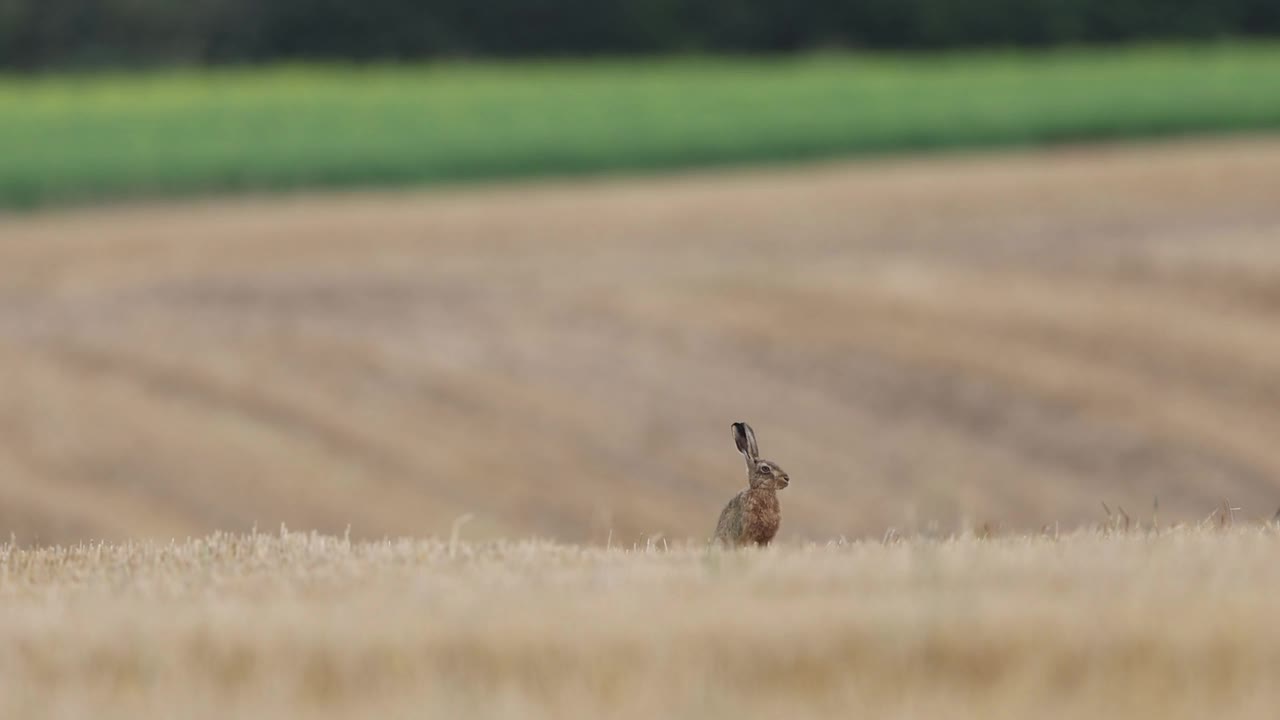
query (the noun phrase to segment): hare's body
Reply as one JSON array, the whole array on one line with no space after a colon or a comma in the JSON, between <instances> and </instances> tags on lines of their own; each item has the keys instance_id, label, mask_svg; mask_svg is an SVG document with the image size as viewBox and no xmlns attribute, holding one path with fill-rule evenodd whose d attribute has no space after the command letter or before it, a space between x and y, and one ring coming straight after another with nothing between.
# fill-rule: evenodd
<instances>
[{"instance_id":1,"label":"hare's body","mask_svg":"<svg viewBox=\"0 0 1280 720\"><path fill-rule=\"evenodd\" d=\"M747 461L749 487L738 494L724 508L717 524L714 540L720 544L735 547L750 545L766 545L771 542L780 527L781 517L777 491L788 486L790 481L788 474L775 463L760 459L753 431L746 423L733 423L733 431L736 445Z\"/></svg>"},{"instance_id":2,"label":"hare's body","mask_svg":"<svg viewBox=\"0 0 1280 720\"><path fill-rule=\"evenodd\" d=\"M720 543L733 546L756 545L766 545L770 543L780 527L781 515L776 489L753 489L749 488L742 491L731 500L722 512L716 530L715 537Z\"/></svg>"}]
</instances>

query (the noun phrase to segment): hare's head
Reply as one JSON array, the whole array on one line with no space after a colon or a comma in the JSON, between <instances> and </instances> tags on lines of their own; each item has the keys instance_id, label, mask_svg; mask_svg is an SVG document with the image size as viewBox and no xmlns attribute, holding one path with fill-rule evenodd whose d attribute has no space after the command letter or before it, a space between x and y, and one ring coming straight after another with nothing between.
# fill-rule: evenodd
<instances>
[{"instance_id":1,"label":"hare's head","mask_svg":"<svg viewBox=\"0 0 1280 720\"><path fill-rule=\"evenodd\" d=\"M746 460L749 484L753 488L778 490L787 487L790 481L789 476L779 465L771 461L760 458L754 432L748 424L741 422L732 424L733 435L737 448Z\"/></svg>"}]
</instances>

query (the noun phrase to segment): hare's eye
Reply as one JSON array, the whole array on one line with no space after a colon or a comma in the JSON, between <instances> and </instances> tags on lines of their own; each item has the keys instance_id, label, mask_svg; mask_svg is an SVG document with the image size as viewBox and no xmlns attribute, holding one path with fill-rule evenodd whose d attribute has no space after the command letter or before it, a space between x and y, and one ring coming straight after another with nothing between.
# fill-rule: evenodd
<instances>
[{"instance_id":1,"label":"hare's eye","mask_svg":"<svg viewBox=\"0 0 1280 720\"><path fill-rule=\"evenodd\" d=\"M765 464L761 464L759 467L759 471L763 474L771 474L772 472L771 467Z\"/></svg>"}]
</instances>

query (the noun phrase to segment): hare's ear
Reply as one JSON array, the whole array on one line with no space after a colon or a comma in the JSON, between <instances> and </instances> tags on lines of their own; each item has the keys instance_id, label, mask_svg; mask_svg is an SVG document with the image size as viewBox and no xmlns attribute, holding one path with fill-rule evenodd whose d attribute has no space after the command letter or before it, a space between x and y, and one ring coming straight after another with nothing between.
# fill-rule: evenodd
<instances>
[{"instance_id":1,"label":"hare's ear","mask_svg":"<svg viewBox=\"0 0 1280 720\"><path fill-rule=\"evenodd\" d=\"M757 444L752 428L747 424L742 422L737 422L732 425L733 433L736 446L740 453L742 453L749 463L753 463L757 460L759 456Z\"/></svg>"}]
</instances>

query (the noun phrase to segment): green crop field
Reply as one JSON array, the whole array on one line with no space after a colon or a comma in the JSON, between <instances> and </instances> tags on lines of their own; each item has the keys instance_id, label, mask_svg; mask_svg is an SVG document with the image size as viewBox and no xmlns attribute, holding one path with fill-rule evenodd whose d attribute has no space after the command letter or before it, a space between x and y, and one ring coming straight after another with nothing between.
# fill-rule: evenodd
<instances>
[{"instance_id":1,"label":"green crop field","mask_svg":"<svg viewBox=\"0 0 1280 720\"><path fill-rule=\"evenodd\" d=\"M82 76L0 77L0 207L25 207L130 197L329 186L391 185L789 160L869 153L1280 128L1280 44L1226 45L917 56L827 55L782 59L700 59L355 67L286 66L273 68Z\"/></svg>"}]
</instances>

